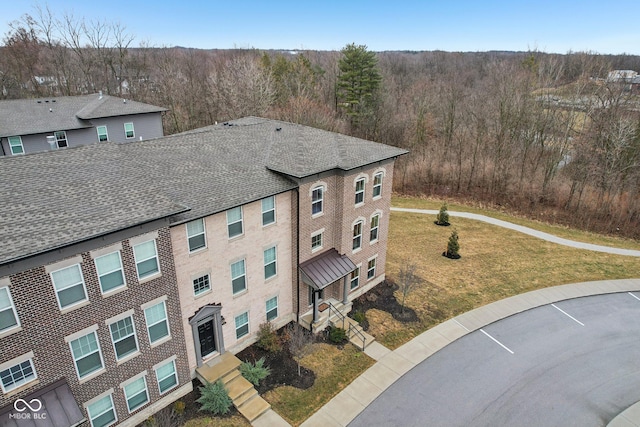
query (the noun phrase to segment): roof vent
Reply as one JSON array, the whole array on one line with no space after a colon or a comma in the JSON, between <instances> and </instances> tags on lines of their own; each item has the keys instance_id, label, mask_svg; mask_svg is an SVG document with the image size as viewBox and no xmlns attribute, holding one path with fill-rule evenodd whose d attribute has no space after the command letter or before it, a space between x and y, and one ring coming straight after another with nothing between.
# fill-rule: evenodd
<instances>
[{"instance_id":1,"label":"roof vent","mask_svg":"<svg viewBox=\"0 0 640 427\"><path fill-rule=\"evenodd\" d=\"M50 101L54 103L57 101L54 99L52 100Z\"/></svg>"},{"instance_id":2,"label":"roof vent","mask_svg":"<svg viewBox=\"0 0 640 427\"><path fill-rule=\"evenodd\" d=\"M123 99L123 103L126 104L127 100L126 102L126 99Z\"/></svg>"},{"instance_id":3,"label":"roof vent","mask_svg":"<svg viewBox=\"0 0 640 427\"><path fill-rule=\"evenodd\" d=\"M45 103L49 103L49 100L45 100Z\"/></svg>"},{"instance_id":4,"label":"roof vent","mask_svg":"<svg viewBox=\"0 0 640 427\"><path fill-rule=\"evenodd\" d=\"M49 108L49 112L53 112L52 108Z\"/></svg>"},{"instance_id":5,"label":"roof vent","mask_svg":"<svg viewBox=\"0 0 640 427\"><path fill-rule=\"evenodd\" d=\"M41 104L43 102L41 100L37 100L37 103Z\"/></svg>"},{"instance_id":6,"label":"roof vent","mask_svg":"<svg viewBox=\"0 0 640 427\"><path fill-rule=\"evenodd\" d=\"M101 90L99 92L99 99L102 99L103 98L103 94Z\"/></svg>"},{"instance_id":7,"label":"roof vent","mask_svg":"<svg viewBox=\"0 0 640 427\"><path fill-rule=\"evenodd\" d=\"M280 131L283 129L280 127L276 127L276 131Z\"/></svg>"}]
</instances>

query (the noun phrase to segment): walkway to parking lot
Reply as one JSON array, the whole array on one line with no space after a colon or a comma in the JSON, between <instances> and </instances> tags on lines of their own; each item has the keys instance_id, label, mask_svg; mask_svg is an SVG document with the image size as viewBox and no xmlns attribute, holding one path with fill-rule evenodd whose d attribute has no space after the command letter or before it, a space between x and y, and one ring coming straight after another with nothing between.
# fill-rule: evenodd
<instances>
[{"instance_id":1,"label":"walkway to parking lot","mask_svg":"<svg viewBox=\"0 0 640 427\"><path fill-rule=\"evenodd\" d=\"M623 279L577 283L540 289L501 300L473 310L455 317L426 331L392 352L377 342L366 349L366 353L377 362L301 425L305 427L334 427L347 426L375 400L406 373L415 368L437 352L460 338L477 331L493 340L494 338L483 330L490 324L509 317L538 307L549 306L553 310L563 311L559 302L587 296L620 293L628 293L629 297L638 298L640 304L640 296L631 292L640 292L640 279ZM629 250L575 242L535 230L481 215L455 212L448 212L452 216L459 216L483 221L518 231L549 241L577 248L630 256L640 256L640 251ZM610 425L617 427L635 426L640 427L640 406L636 405L621 413ZM264 416L254 421L253 425L258 427L269 426L288 426L286 422L272 410ZM410 209L391 208L396 211L436 215L438 211ZM495 339L495 344L503 346L506 352L513 351ZM424 425L418 420L413 420L414 425ZM563 404L571 405L571 401Z\"/></svg>"}]
</instances>

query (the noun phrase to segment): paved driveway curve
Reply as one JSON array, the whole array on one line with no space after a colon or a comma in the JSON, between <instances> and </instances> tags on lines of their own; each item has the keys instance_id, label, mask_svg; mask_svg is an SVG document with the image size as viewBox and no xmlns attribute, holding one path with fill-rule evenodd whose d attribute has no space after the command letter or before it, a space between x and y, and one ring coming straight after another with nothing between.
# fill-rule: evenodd
<instances>
[{"instance_id":1,"label":"paved driveway curve","mask_svg":"<svg viewBox=\"0 0 640 427\"><path fill-rule=\"evenodd\" d=\"M602 426L640 398L640 321L640 293L617 293L568 300L542 306L507 318L470 333L448 345L415 367L388 388L348 425L353 427L376 426L485 426L492 425L515 426Z\"/></svg>"},{"instance_id":2,"label":"paved driveway curve","mask_svg":"<svg viewBox=\"0 0 640 427\"><path fill-rule=\"evenodd\" d=\"M575 248L621 255L640 257L640 250L634 250L611 247L592 244L574 241L562 238L527 227L511 223L490 217L478 214L463 212L455 212L449 211L449 216L471 219L480 221L516 231L541 239L558 244ZM439 211L433 210L391 207L391 211L412 213L436 215Z\"/></svg>"}]
</instances>

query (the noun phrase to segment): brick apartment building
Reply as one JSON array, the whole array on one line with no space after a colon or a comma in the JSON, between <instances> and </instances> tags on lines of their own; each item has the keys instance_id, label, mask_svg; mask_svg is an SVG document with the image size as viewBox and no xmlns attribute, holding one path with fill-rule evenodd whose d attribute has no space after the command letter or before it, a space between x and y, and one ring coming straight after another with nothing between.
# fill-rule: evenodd
<instances>
[{"instance_id":1,"label":"brick apartment building","mask_svg":"<svg viewBox=\"0 0 640 427\"><path fill-rule=\"evenodd\" d=\"M254 342L259 325L269 320L278 327L295 320L316 331L323 327L322 302L348 313L353 298L383 281L394 160L406 151L385 145L294 124L252 117L154 140L90 145L70 149L0 159L0 172L6 187L0 198L0 414L0 426L18 425L16 400L40 399L50 419L61 419L56 425L134 425L190 391L196 369L227 351L235 353Z\"/></svg>"}]
</instances>

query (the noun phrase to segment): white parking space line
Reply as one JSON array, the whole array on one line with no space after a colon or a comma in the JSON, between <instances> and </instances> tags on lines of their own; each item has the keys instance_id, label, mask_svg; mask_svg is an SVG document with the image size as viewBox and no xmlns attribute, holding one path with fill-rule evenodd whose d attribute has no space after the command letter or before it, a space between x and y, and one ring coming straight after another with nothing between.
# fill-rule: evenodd
<instances>
[{"instance_id":1,"label":"white parking space line","mask_svg":"<svg viewBox=\"0 0 640 427\"><path fill-rule=\"evenodd\" d=\"M480 329L480 331L496 343L509 352L509 353L514 354L514 352L500 342L482 329Z\"/></svg>"},{"instance_id":2,"label":"white parking space line","mask_svg":"<svg viewBox=\"0 0 640 427\"><path fill-rule=\"evenodd\" d=\"M561 309L554 304L551 304L551 305L562 313L582 326L586 326L583 323L578 320Z\"/></svg>"},{"instance_id":3,"label":"white parking space line","mask_svg":"<svg viewBox=\"0 0 640 427\"><path fill-rule=\"evenodd\" d=\"M627 293L636 299L640 301L640 298L634 294L630 292Z\"/></svg>"}]
</instances>

